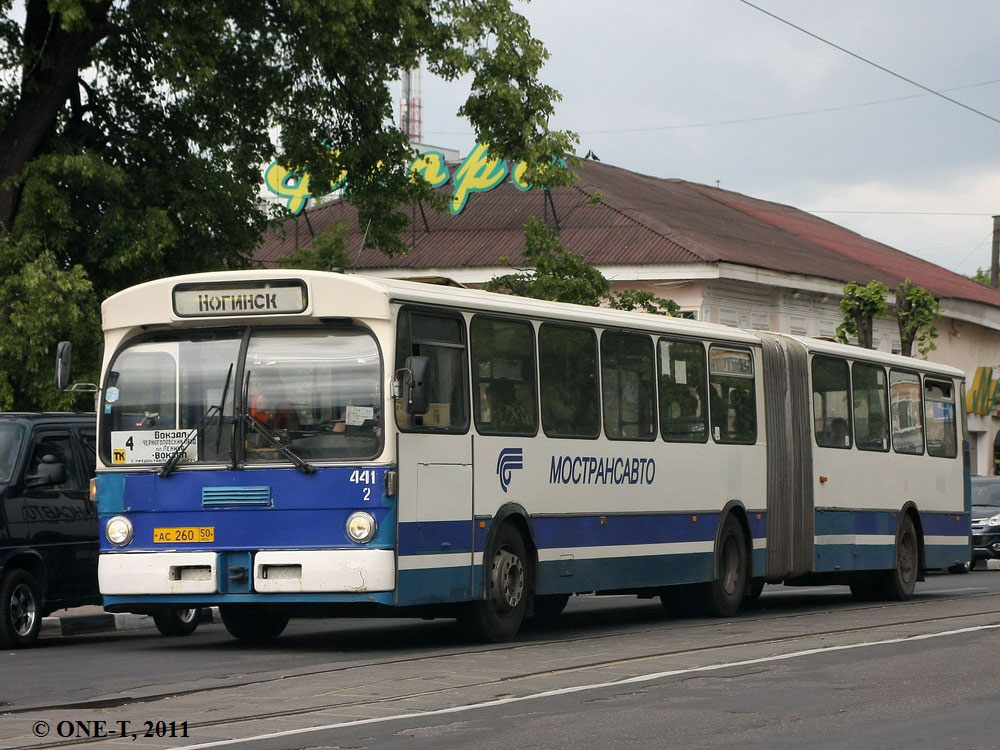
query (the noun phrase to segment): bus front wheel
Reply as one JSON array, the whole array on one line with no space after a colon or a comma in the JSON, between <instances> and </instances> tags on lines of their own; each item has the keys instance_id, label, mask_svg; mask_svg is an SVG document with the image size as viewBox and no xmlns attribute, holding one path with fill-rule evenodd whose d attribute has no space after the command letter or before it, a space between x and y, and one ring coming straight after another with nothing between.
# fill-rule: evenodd
<instances>
[{"instance_id":1,"label":"bus front wheel","mask_svg":"<svg viewBox=\"0 0 1000 750\"><path fill-rule=\"evenodd\" d=\"M484 562L484 577L485 595L483 600L468 603L459 617L460 625L469 637L477 641L506 642L514 638L521 626L525 615L528 592L527 573L529 569L525 544L519 531L510 523L505 523L497 531Z\"/></svg>"},{"instance_id":2,"label":"bus front wheel","mask_svg":"<svg viewBox=\"0 0 1000 750\"><path fill-rule=\"evenodd\" d=\"M281 634L287 625L289 618L288 614L266 605L230 604L219 607L220 616L226 629L234 638L249 644L262 644L273 640Z\"/></svg>"}]
</instances>

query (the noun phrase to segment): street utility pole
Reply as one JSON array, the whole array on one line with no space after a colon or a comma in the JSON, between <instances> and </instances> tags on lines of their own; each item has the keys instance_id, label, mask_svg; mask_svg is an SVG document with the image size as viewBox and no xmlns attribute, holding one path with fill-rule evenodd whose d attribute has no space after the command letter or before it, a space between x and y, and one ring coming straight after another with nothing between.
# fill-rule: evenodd
<instances>
[{"instance_id":1,"label":"street utility pole","mask_svg":"<svg viewBox=\"0 0 1000 750\"><path fill-rule=\"evenodd\" d=\"M998 288L998 276L1000 276L1000 215L993 215L992 250L990 280L990 286L994 288Z\"/></svg>"}]
</instances>

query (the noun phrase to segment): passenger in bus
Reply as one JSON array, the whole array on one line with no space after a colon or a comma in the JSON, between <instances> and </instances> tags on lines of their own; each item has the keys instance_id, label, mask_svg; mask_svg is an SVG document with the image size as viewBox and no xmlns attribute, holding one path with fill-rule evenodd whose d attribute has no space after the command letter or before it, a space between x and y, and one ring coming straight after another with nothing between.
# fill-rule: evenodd
<instances>
[{"instance_id":1,"label":"passenger in bus","mask_svg":"<svg viewBox=\"0 0 1000 750\"><path fill-rule=\"evenodd\" d=\"M832 420L830 426L831 441L830 445L836 447L849 447L850 443L848 427L846 420L840 416Z\"/></svg>"},{"instance_id":2,"label":"passenger in bus","mask_svg":"<svg viewBox=\"0 0 1000 750\"><path fill-rule=\"evenodd\" d=\"M518 432L523 431L530 426L533 420L528 415L523 405L517 400L514 382L508 379L497 379L490 382L488 390L488 400L490 411L490 424L493 429L500 432Z\"/></svg>"}]
</instances>

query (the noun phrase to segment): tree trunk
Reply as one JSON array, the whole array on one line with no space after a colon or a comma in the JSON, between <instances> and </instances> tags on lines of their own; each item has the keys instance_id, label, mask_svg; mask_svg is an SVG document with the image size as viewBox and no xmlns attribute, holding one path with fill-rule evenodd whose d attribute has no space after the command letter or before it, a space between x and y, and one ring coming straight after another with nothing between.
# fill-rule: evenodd
<instances>
[{"instance_id":1,"label":"tree trunk","mask_svg":"<svg viewBox=\"0 0 1000 750\"><path fill-rule=\"evenodd\" d=\"M97 43L111 33L113 26L106 21L111 0L85 5L91 28L69 33L62 29L58 14L49 13L47 0L29 0L26 4L26 16L23 38L26 66L22 73L20 97L9 121L0 136L0 184L20 174L29 161L38 155L46 140L54 131L59 113L69 98L90 52ZM11 232L20 204L21 188L14 186L7 189L0 189L0 235Z\"/></svg>"},{"instance_id":2,"label":"tree trunk","mask_svg":"<svg viewBox=\"0 0 1000 750\"><path fill-rule=\"evenodd\" d=\"M855 318L857 330L858 342L860 347L868 349L873 349L873 317L859 314Z\"/></svg>"}]
</instances>

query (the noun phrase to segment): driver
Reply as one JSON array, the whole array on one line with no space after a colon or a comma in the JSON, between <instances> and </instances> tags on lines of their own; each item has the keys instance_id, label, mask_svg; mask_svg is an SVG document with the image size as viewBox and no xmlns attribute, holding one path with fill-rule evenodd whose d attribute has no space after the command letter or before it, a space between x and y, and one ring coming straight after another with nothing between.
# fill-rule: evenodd
<instances>
[{"instance_id":1,"label":"driver","mask_svg":"<svg viewBox=\"0 0 1000 750\"><path fill-rule=\"evenodd\" d=\"M248 399L248 405L251 416L266 427L272 429L282 429L292 431L300 430L300 422L298 413L285 396L286 390L276 372L264 369L253 372L257 392Z\"/></svg>"}]
</instances>

